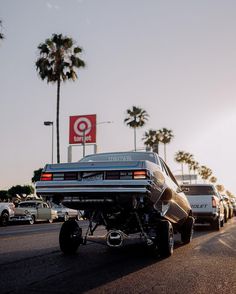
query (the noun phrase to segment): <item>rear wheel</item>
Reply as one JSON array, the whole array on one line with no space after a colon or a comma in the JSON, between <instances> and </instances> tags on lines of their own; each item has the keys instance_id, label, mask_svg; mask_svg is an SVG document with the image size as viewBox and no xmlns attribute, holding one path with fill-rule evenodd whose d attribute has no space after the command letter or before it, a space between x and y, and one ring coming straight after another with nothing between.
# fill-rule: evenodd
<instances>
[{"instance_id":1,"label":"rear wheel","mask_svg":"<svg viewBox=\"0 0 236 294\"><path fill-rule=\"evenodd\" d=\"M212 228L217 231L221 230L220 229L221 224L220 223L220 219L218 216L217 219L212 222Z\"/></svg>"},{"instance_id":2,"label":"rear wheel","mask_svg":"<svg viewBox=\"0 0 236 294\"><path fill-rule=\"evenodd\" d=\"M174 235L173 228L170 222L168 221L162 221L161 223L160 221L159 228L158 245L160 256L166 258L172 255L173 254L174 246Z\"/></svg>"},{"instance_id":3,"label":"rear wheel","mask_svg":"<svg viewBox=\"0 0 236 294\"><path fill-rule=\"evenodd\" d=\"M187 244L191 242L193 236L194 224L194 218L191 216L189 216L184 224L183 224L181 232L181 241L185 244Z\"/></svg>"},{"instance_id":4,"label":"rear wheel","mask_svg":"<svg viewBox=\"0 0 236 294\"><path fill-rule=\"evenodd\" d=\"M223 216L220 222L220 227L224 227L224 218Z\"/></svg>"},{"instance_id":5,"label":"rear wheel","mask_svg":"<svg viewBox=\"0 0 236 294\"><path fill-rule=\"evenodd\" d=\"M228 220L227 215L227 211L224 211L224 223L227 223Z\"/></svg>"},{"instance_id":6,"label":"rear wheel","mask_svg":"<svg viewBox=\"0 0 236 294\"><path fill-rule=\"evenodd\" d=\"M79 226L75 220L69 220L65 222L64 222L61 228L59 238L59 242L61 251L65 254L75 254L79 246L82 242L82 230Z\"/></svg>"}]
</instances>

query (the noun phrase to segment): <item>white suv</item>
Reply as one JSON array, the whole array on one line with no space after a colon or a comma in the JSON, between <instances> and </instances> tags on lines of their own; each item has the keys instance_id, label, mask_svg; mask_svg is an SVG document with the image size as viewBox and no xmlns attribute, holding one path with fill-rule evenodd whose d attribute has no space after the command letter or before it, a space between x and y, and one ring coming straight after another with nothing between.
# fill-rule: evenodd
<instances>
[{"instance_id":1,"label":"white suv","mask_svg":"<svg viewBox=\"0 0 236 294\"><path fill-rule=\"evenodd\" d=\"M187 184L181 186L190 203L195 221L195 223L210 223L213 229L218 230L224 225L224 208L222 200L214 185L210 184Z\"/></svg>"}]
</instances>

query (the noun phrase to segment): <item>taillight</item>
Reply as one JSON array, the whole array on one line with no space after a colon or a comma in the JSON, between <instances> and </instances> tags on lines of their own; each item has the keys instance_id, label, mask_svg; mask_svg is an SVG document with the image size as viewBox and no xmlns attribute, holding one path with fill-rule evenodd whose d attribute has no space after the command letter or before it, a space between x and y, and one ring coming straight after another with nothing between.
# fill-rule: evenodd
<instances>
[{"instance_id":1,"label":"taillight","mask_svg":"<svg viewBox=\"0 0 236 294\"><path fill-rule=\"evenodd\" d=\"M217 207L217 202L215 197L213 195L212 200L212 207L215 208Z\"/></svg>"},{"instance_id":2,"label":"taillight","mask_svg":"<svg viewBox=\"0 0 236 294\"><path fill-rule=\"evenodd\" d=\"M51 173L42 173L41 176L40 180L43 181L52 181L53 179L53 174Z\"/></svg>"},{"instance_id":3,"label":"taillight","mask_svg":"<svg viewBox=\"0 0 236 294\"><path fill-rule=\"evenodd\" d=\"M133 174L133 179L146 179L147 177L147 175L146 170L136 170L138 171L134 171Z\"/></svg>"}]
</instances>

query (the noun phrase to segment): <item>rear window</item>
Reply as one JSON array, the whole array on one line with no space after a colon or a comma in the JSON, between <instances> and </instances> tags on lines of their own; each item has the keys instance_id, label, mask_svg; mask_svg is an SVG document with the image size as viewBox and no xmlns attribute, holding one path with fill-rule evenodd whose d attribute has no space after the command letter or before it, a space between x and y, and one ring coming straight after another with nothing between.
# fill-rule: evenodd
<instances>
[{"instance_id":1,"label":"rear window","mask_svg":"<svg viewBox=\"0 0 236 294\"><path fill-rule=\"evenodd\" d=\"M185 194L190 196L205 195L216 195L216 192L213 186L191 186L186 185L182 186L182 189Z\"/></svg>"},{"instance_id":2,"label":"rear window","mask_svg":"<svg viewBox=\"0 0 236 294\"><path fill-rule=\"evenodd\" d=\"M100 154L89 155L80 160L80 162L90 162L109 161L132 161L147 160L156 163L156 161L155 157L153 153L137 152L124 152L118 153L120 152L116 153L112 153Z\"/></svg>"}]
</instances>

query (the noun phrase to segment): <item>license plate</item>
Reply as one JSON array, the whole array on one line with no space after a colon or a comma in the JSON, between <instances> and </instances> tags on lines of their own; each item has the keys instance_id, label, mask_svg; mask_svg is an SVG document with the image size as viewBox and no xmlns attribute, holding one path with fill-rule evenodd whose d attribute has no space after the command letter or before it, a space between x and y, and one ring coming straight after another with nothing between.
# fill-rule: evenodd
<instances>
[{"instance_id":1,"label":"license plate","mask_svg":"<svg viewBox=\"0 0 236 294\"><path fill-rule=\"evenodd\" d=\"M102 180L103 178L103 174L88 174L84 173L82 177L82 181L91 181Z\"/></svg>"}]
</instances>

